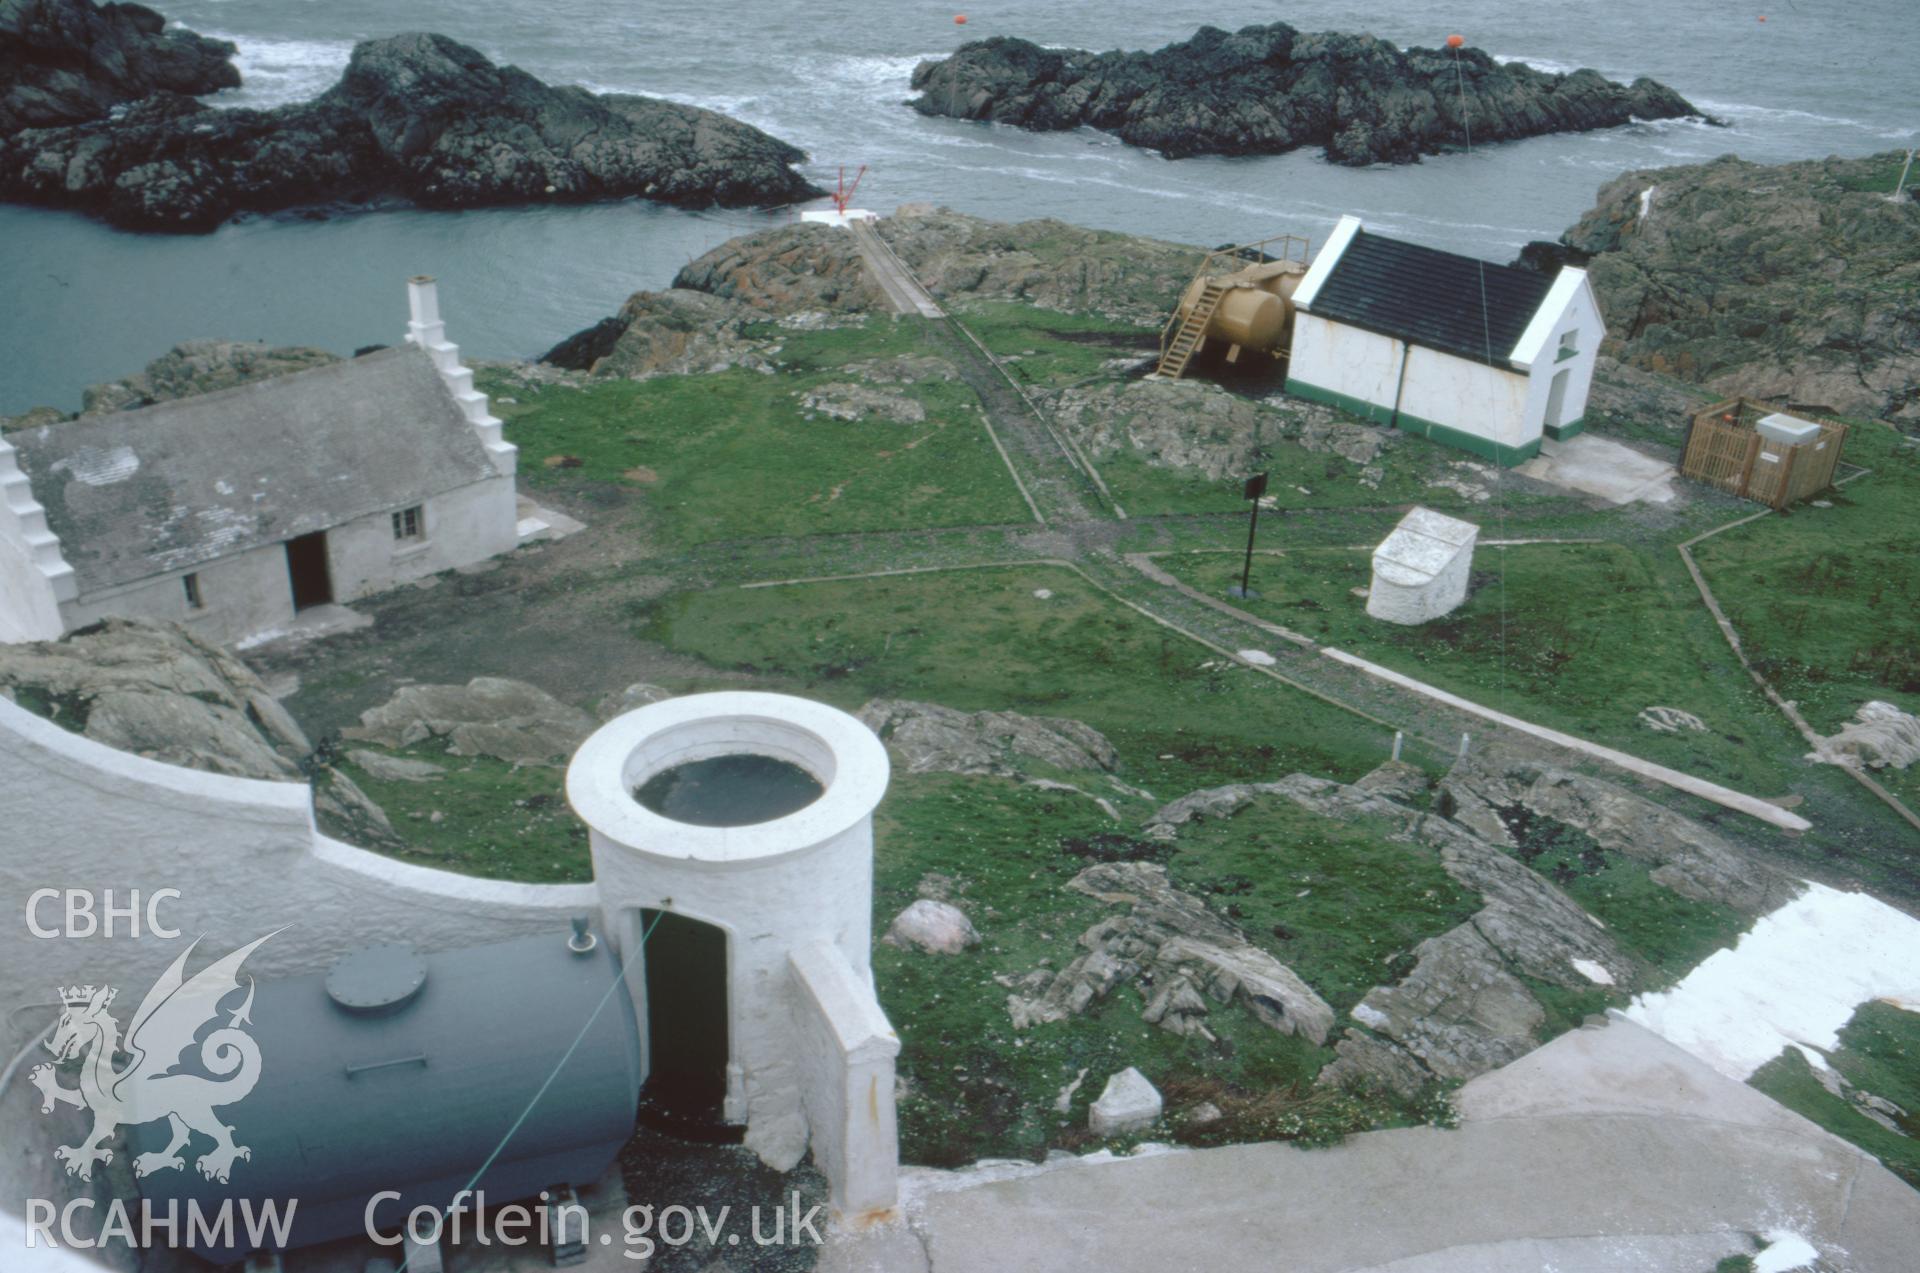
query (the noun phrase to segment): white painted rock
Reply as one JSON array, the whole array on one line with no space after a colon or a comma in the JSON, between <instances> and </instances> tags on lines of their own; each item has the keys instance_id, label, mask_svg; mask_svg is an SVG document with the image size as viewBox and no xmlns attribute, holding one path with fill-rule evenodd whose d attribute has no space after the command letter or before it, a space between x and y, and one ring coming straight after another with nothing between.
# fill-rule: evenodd
<instances>
[{"instance_id":1,"label":"white painted rock","mask_svg":"<svg viewBox=\"0 0 1920 1273\"><path fill-rule=\"evenodd\" d=\"M1107 1137L1146 1127L1158 1120L1163 1111L1163 1099L1158 1091L1137 1068L1131 1067L1110 1077L1101 1095L1090 1108L1089 1126L1094 1135Z\"/></svg>"},{"instance_id":2,"label":"white painted rock","mask_svg":"<svg viewBox=\"0 0 1920 1273\"><path fill-rule=\"evenodd\" d=\"M949 903L923 898L912 903L894 919L883 940L895 946L912 947L934 954L957 954L981 940L966 914Z\"/></svg>"}]
</instances>

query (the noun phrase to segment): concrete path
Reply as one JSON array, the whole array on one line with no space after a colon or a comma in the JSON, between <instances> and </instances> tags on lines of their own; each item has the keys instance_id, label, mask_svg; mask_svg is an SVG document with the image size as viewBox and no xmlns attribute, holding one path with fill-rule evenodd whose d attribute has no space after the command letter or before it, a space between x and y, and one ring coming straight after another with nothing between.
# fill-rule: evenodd
<instances>
[{"instance_id":1,"label":"concrete path","mask_svg":"<svg viewBox=\"0 0 1920 1273\"><path fill-rule=\"evenodd\" d=\"M1510 1066L1470 1082L1458 1096L1463 1125L1452 1131L1424 1128L1369 1133L1326 1151L1267 1144L955 1173L908 1171L906 1225L861 1237L837 1237L822 1254L821 1273L1042 1273L1076 1270L1285 1270L1289 1273L1482 1273L1541 1269L1706 1273L1720 1257L1754 1250L1749 1235L1787 1230L1819 1248L1825 1270L1906 1273L1920 1244L1920 1195L1859 1151L1637 1026L1618 1018L1570 1033Z\"/></svg>"},{"instance_id":2,"label":"concrete path","mask_svg":"<svg viewBox=\"0 0 1920 1273\"><path fill-rule=\"evenodd\" d=\"M944 312L930 294L919 283L879 237L870 224L856 221L848 224L867 268L896 313L936 319L944 318Z\"/></svg>"},{"instance_id":3,"label":"concrete path","mask_svg":"<svg viewBox=\"0 0 1920 1273\"><path fill-rule=\"evenodd\" d=\"M1585 432L1565 441L1544 441L1540 454L1518 466L1518 473L1584 494L1595 495L1617 505L1639 502L1665 504L1676 498L1671 482L1678 475L1673 465L1648 456L1618 442Z\"/></svg>"}]
</instances>

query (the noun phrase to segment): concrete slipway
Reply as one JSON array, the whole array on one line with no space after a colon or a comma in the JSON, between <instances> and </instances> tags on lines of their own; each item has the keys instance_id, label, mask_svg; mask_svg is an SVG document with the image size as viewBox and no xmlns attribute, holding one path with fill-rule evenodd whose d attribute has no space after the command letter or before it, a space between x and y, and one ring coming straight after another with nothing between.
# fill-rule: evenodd
<instances>
[{"instance_id":1,"label":"concrete slipway","mask_svg":"<svg viewBox=\"0 0 1920 1273\"><path fill-rule=\"evenodd\" d=\"M892 1229L832 1240L819 1261L822 1273L1063 1273L1076 1270L1163 1273L1175 1270L1382 1273L1707 1273L1722 1256L1754 1251L1750 1234L1800 1234L1819 1251L1822 1271L1906 1273L1920 1260L1920 1195L1863 1153L1630 1021L1616 1017L1569 1033L1515 1063L1468 1083L1458 1095L1463 1124L1455 1131L1421 1128L1370 1133L1324 1151L1269 1144L1029 1165L985 1165L960 1173L910 1169L904 1181L906 1222Z\"/></svg>"}]
</instances>

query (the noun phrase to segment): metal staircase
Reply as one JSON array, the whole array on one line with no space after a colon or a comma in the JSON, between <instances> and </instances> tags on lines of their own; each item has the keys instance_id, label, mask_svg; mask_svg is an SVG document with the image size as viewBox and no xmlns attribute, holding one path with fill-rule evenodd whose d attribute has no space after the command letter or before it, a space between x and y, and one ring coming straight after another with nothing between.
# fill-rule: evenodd
<instances>
[{"instance_id":1,"label":"metal staircase","mask_svg":"<svg viewBox=\"0 0 1920 1273\"><path fill-rule=\"evenodd\" d=\"M1226 286L1220 280L1209 280L1183 321L1176 314L1163 331L1163 347L1156 373L1166 378L1178 380L1203 341L1206 330L1226 290ZM1171 339L1167 340L1167 331L1172 333Z\"/></svg>"}]
</instances>

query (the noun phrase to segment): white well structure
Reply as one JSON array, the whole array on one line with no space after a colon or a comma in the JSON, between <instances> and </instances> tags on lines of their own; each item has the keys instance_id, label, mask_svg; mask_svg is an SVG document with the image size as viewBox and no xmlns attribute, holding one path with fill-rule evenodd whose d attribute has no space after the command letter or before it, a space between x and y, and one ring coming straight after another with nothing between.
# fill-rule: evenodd
<instances>
[{"instance_id":1,"label":"white well structure","mask_svg":"<svg viewBox=\"0 0 1920 1273\"><path fill-rule=\"evenodd\" d=\"M567 772L567 799L588 829L601 912L626 964L636 1004L647 1003L642 942L648 912L664 912L709 924L724 934L727 1040L725 1119L746 1126L746 1143L771 1165L784 1171L810 1148L832 1186L833 1209L851 1221L883 1214L894 1207L898 1164L892 1065L899 1045L875 998L870 967L873 863L872 813L888 787L889 762L881 740L853 716L816 702L768 693L721 692L670 699L629 712L598 729L577 751ZM693 826L642 806L633 793L651 778L682 765L736 754L769 757L804 769L824 788L817 800L783 817L742 826Z\"/></svg>"}]
</instances>

